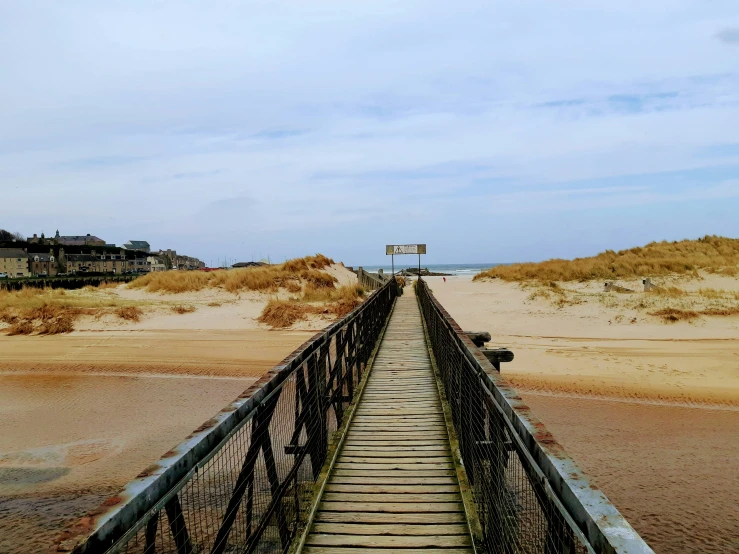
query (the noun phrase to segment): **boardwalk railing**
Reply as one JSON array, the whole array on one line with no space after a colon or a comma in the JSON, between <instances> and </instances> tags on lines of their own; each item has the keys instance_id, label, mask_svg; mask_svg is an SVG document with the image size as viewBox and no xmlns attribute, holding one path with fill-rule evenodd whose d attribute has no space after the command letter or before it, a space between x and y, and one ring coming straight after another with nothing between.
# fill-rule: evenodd
<instances>
[{"instance_id":1,"label":"boardwalk railing","mask_svg":"<svg viewBox=\"0 0 739 554\"><path fill-rule=\"evenodd\" d=\"M388 282L347 317L318 334L260 379L237 400L191 434L186 440L141 474L118 494L63 534L57 542L57 551L81 553L121 552L143 554L163 554L286 552L311 506L314 484L327 457L330 435L339 427L392 307L397 290Z\"/></svg>"},{"instance_id":2,"label":"boardwalk railing","mask_svg":"<svg viewBox=\"0 0 739 554\"><path fill-rule=\"evenodd\" d=\"M459 443L460 453L473 493L485 548L490 553L653 553L605 496L592 485L540 422L531 416L528 408L500 376L436 299L425 282L419 279L416 289L424 319Z\"/></svg>"},{"instance_id":3,"label":"boardwalk railing","mask_svg":"<svg viewBox=\"0 0 739 554\"><path fill-rule=\"evenodd\" d=\"M378 289L384 286L390 278L381 273L374 274L366 271L360 266L356 272L359 284L369 290Z\"/></svg>"}]
</instances>

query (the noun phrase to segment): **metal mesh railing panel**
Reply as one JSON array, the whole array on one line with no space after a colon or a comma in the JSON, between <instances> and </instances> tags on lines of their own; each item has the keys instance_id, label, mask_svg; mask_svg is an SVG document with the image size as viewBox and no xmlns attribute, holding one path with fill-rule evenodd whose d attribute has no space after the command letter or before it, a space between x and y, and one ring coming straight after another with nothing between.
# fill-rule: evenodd
<instances>
[{"instance_id":1,"label":"metal mesh railing panel","mask_svg":"<svg viewBox=\"0 0 739 554\"><path fill-rule=\"evenodd\" d=\"M389 284L372 294L363 305L339 324L331 327L326 336L302 347L280 372L280 381L242 420L217 447L188 472L178 485L151 499L134 498L130 501L154 504L133 525L115 531L116 537L92 535L74 552L121 552L129 554L272 553L285 552L307 518L311 505L314 486L327 457L332 434L339 428L390 311L396 292Z\"/></svg>"},{"instance_id":2,"label":"metal mesh railing panel","mask_svg":"<svg viewBox=\"0 0 739 554\"><path fill-rule=\"evenodd\" d=\"M593 550L555 495L542 472L528 452L507 416L499 406L485 382L488 378L483 369L466 355L464 343L431 297L426 284L421 279L417 284L417 292L430 341L459 443L460 454L473 492L477 514L481 525L484 547L489 553L515 554L591 553Z\"/></svg>"}]
</instances>

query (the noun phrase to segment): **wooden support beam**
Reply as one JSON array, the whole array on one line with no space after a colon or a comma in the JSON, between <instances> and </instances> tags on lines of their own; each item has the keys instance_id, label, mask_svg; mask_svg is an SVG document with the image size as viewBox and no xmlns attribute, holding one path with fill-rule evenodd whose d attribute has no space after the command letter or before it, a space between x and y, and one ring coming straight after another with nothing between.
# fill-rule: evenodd
<instances>
[{"instance_id":1,"label":"wooden support beam","mask_svg":"<svg viewBox=\"0 0 739 554\"><path fill-rule=\"evenodd\" d=\"M478 348L484 346L485 343L491 341L491 335L489 332L475 331L465 331L465 333L470 339Z\"/></svg>"}]
</instances>

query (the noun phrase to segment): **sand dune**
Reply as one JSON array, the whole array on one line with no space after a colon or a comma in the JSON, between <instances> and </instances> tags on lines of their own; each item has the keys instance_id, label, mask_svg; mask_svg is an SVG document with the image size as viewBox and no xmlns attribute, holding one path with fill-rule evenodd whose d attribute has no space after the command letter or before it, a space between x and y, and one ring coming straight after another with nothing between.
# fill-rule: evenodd
<instances>
[{"instance_id":1,"label":"sand dune","mask_svg":"<svg viewBox=\"0 0 739 554\"><path fill-rule=\"evenodd\" d=\"M493 345L510 347L516 355L513 362L502 365L502 373L515 385L536 416L543 421L567 451L623 513L657 553L714 553L739 552L738 479L739 435L739 317L701 318L698 322L668 324L639 310L628 307L639 300L620 295L599 299L602 283L568 285L579 293L581 302L558 307L549 299L531 298L533 289L498 281L472 283L468 277L448 277L445 283L441 278L427 278L435 295L464 329L490 331ZM681 287L739 288L739 280L728 278L710 277L699 283L681 283ZM639 283L623 283L636 291Z\"/></svg>"},{"instance_id":2,"label":"sand dune","mask_svg":"<svg viewBox=\"0 0 739 554\"><path fill-rule=\"evenodd\" d=\"M580 303L558 307L546 300L531 297L531 290L500 281L472 282L468 277L453 277L444 282L439 278L428 278L435 295L465 329L489 331L493 337L493 345L510 347L516 355L515 362L503 366L503 373L520 389L685 404L701 404L739 408L739 316L705 318L696 323L667 324L647 313L604 302L600 297L602 282L580 285ZM731 284L739 291L739 280L726 279L715 285L724 288Z\"/></svg>"}]
</instances>

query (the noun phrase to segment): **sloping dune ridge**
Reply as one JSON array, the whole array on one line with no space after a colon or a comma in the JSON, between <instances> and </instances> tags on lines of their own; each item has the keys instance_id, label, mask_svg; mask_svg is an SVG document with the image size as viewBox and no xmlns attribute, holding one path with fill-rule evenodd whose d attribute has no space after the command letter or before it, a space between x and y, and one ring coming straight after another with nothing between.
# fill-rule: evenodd
<instances>
[{"instance_id":1,"label":"sloping dune ridge","mask_svg":"<svg viewBox=\"0 0 739 554\"><path fill-rule=\"evenodd\" d=\"M573 261L564 260L496 267L472 280L468 277L427 278L435 295L464 329L491 332L493 346L506 346L515 352L514 362L502 365L502 372L570 454L658 553L714 553L739 552L739 479L739 385L739 240L710 237L701 240L665 243ZM645 292L643 278L650 278L653 288Z\"/></svg>"}]
</instances>

